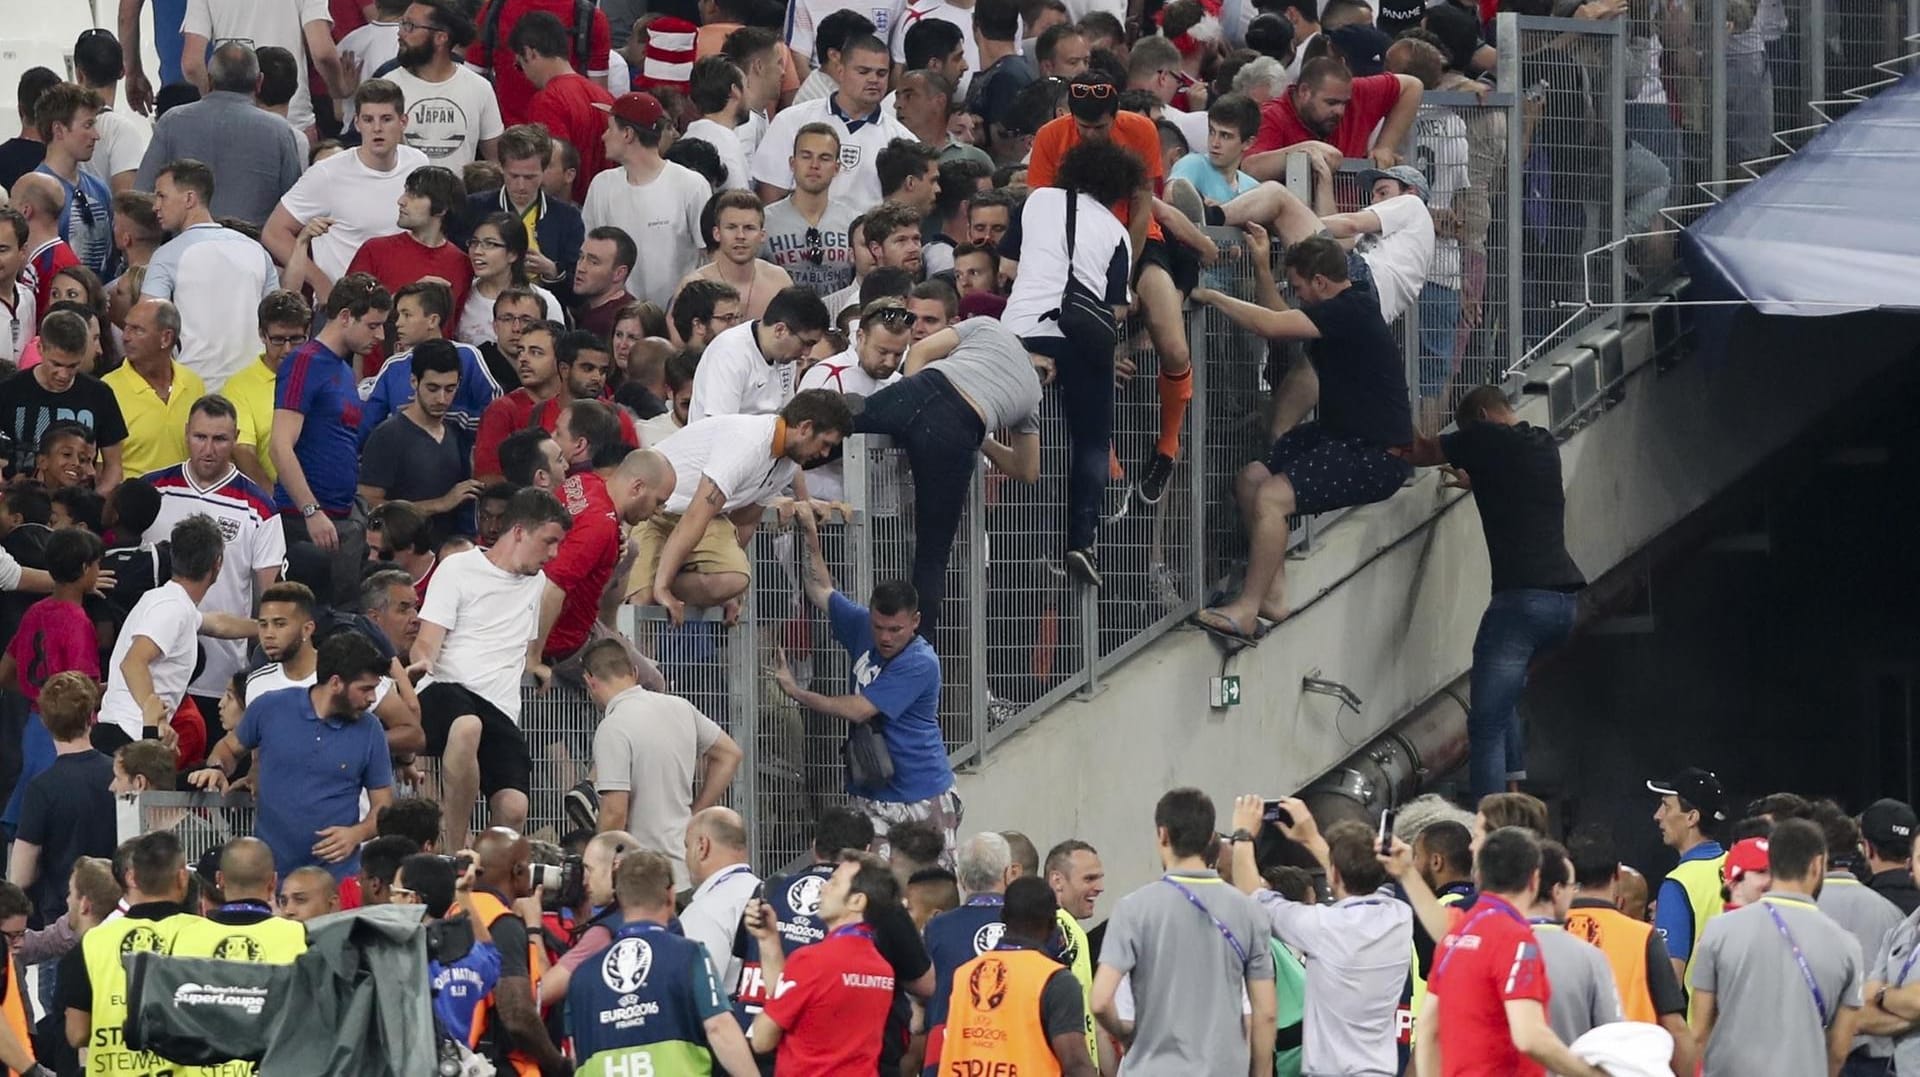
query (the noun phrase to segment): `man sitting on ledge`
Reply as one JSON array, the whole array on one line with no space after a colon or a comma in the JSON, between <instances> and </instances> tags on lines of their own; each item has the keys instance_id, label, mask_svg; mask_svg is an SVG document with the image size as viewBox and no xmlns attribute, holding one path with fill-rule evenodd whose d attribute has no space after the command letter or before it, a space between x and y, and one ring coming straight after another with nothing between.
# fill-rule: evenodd
<instances>
[{"instance_id":1,"label":"man sitting on ledge","mask_svg":"<svg viewBox=\"0 0 1920 1077\"><path fill-rule=\"evenodd\" d=\"M1226 604L1196 613L1194 623L1214 634L1244 643L1257 642L1268 624L1285 618L1284 571L1290 517L1385 500L1411 475L1412 465L1390 451L1413 441L1413 424L1402 355L1373 294L1349 275L1351 255L1336 239L1325 235L1303 238L1285 253L1284 269L1301 309L1289 309L1269 271L1267 234L1258 225L1249 227L1249 257L1256 275L1256 303L1236 300L1208 287L1194 290L1193 300L1213 306L1237 325L1275 342L1305 341L1309 364L1294 364L1276 388L1274 429L1280 434L1265 459L1248 464L1236 479L1236 498L1250 536L1250 552L1241 594ZM1316 421L1298 422L1317 403Z\"/></svg>"}]
</instances>

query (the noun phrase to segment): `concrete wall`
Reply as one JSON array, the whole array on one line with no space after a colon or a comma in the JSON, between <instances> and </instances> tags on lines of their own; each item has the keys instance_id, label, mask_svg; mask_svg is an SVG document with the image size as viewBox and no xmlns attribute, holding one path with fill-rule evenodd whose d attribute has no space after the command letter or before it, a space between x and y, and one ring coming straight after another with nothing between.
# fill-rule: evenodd
<instances>
[{"instance_id":1,"label":"concrete wall","mask_svg":"<svg viewBox=\"0 0 1920 1077\"><path fill-rule=\"evenodd\" d=\"M968 830L1021 829L1042 847L1073 835L1102 849L1112 891L1122 894L1158 873L1151 821L1152 803L1170 786L1196 785L1213 795L1225 830L1229 798L1240 791L1275 795L1298 790L1469 668L1472 639L1488 590L1488 571L1477 511L1430 472L1391 501L1348 515L1331 528L1310 555L1288 565L1296 613L1261 644L1226 663L1225 671L1241 676L1243 703L1225 711L1208 710L1208 680L1223 671L1221 653L1207 634L1184 628L1157 642L1103 680L1099 695L1059 705L959 779ZM1858 390L1863 381L1915 350L1913 329L1870 316L1737 325L1722 362L1690 361L1664 373L1645 368L1625 384L1622 398L1563 445L1571 552L1590 578L1596 578L1694 510ZM1308 674L1343 683L1363 699L1360 715L1299 687ZM1546 409L1535 403L1522 416L1543 423Z\"/></svg>"}]
</instances>

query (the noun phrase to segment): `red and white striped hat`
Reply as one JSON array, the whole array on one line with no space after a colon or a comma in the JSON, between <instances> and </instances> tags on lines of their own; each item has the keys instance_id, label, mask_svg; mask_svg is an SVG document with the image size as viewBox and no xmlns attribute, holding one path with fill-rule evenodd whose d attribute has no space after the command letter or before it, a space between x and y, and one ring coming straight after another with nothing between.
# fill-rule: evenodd
<instances>
[{"instance_id":1,"label":"red and white striped hat","mask_svg":"<svg viewBox=\"0 0 1920 1077\"><path fill-rule=\"evenodd\" d=\"M653 20L648 26L642 71L632 80L634 89L668 87L683 92L688 90L691 70L696 58L696 26L686 20L670 16L663 16Z\"/></svg>"}]
</instances>

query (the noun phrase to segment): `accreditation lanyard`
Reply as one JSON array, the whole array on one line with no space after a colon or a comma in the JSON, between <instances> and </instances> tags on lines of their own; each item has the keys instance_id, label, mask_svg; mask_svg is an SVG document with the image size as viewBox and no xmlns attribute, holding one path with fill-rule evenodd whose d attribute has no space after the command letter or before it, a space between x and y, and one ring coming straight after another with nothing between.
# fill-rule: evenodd
<instances>
[{"instance_id":1,"label":"accreditation lanyard","mask_svg":"<svg viewBox=\"0 0 1920 1077\"><path fill-rule=\"evenodd\" d=\"M1169 876L1163 876L1162 881L1171 885L1183 895L1191 904L1205 915L1230 946L1244 969L1250 963L1246 948L1234 935L1231 930L1209 910L1203 901L1187 887Z\"/></svg>"},{"instance_id":2,"label":"accreditation lanyard","mask_svg":"<svg viewBox=\"0 0 1920 1077\"><path fill-rule=\"evenodd\" d=\"M1801 949L1781 914L1773 904L1763 899L1761 903L1766 909L1789 948L1810 990L1823 1028L1828 1024L1827 1006L1824 994Z\"/></svg>"},{"instance_id":3,"label":"accreditation lanyard","mask_svg":"<svg viewBox=\"0 0 1920 1077\"><path fill-rule=\"evenodd\" d=\"M1511 906L1497 900L1488 901L1486 907L1475 912L1458 932L1453 933L1452 937L1459 938L1471 934L1476 926L1488 917L1495 915L1505 915L1524 925L1528 922ZM1458 946L1449 946L1427 979L1430 984L1437 981L1452 958L1458 951Z\"/></svg>"}]
</instances>

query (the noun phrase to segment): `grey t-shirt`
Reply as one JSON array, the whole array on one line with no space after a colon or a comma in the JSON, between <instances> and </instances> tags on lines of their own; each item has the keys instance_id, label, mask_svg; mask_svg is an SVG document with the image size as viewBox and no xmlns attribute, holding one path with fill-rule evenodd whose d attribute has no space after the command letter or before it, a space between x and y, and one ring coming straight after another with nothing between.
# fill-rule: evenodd
<instances>
[{"instance_id":1,"label":"grey t-shirt","mask_svg":"<svg viewBox=\"0 0 1920 1077\"><path fill-rule=\"evenodd\" d=\"M1891 900L1872 890L1849 872L1829 872L1825 878L1818 901L1820 910L1853 935L1861 946L1862 954L1870 958L1880 953L1888 933L1901 924L1904 916ZM1889 1037L1855 1035L1853 1050L1865 1048L1872 1058L1887 1058L1893 1054L1893 1044Z\"/></svg>"},{"instance_id":2,"label":"grey t-shirt","mask_svg":"<svg viewBox=\"0 0 1920 1077\"><path fill-rule=\"evenodd\" d=\"M593 755L596 766L595 788L599 793L626 792L629 796L626 830L637 838L642 848L663 853L672 863L676 890L689 883L685 865L685 830L690 819L694 779L701 756L723 736L725 731L685 699L635 686L611 698L594 736Z\"/></svg>"},{"instance_id":3,"label":"grey t-shirt","mask_svg":"<svg viewBox=\"0 0 1920 1077\"><path fill-rule=\"evenodd\" d=\"M1135 1039L1119 1070L1126 1077L1245 1073L1250 1061L1250 1047L1242 1027L1241 1002L1248 981L1274 980L1267 917L1251 899L1223 882L1215 871L1170 873L1122 898L1109 922L1099 963L1130 974L1135 1001ZM1238 952L1215 923L1216 919L1238 944Z\"/></svg>"},{"instance_id":4,"label":"grey t-shirt","mask_svg":"<svg viewBox=\"0 0 1920 1077\"><path fill-rule=\"evenodd\" d=\"M824 297L853 283L854 271L848 229L859 211L845 201L830 201L817 224L809 224L789 197L767 205L765 212L765 235L760 257L788 272L794 284L808 287Z\"/></svg>"},{"instance_id":5,"label":"grey t-shirt","mask_svg":"<svg viewBox=\"0 0 1920 1077\"><path fill-rule=\"evenodd\" d=\"M1042 386L1023 342L997 319L978 316L952 325L961 342L946 358L937 361L930 369L938 370L956 390L962 393L985 414L987 434L1006 429L1024 434L1038 432L1038 416L1042 399Z\"/></svg>"},{"instance_id":6,"label":"grey t-shirt","mask_svg":"<svg viewBox=\"0 0 1920 1077\"><path fill-rule=\"evenodd\" d=\"M1887 934L1873 961L1867 980L1897 988L1910 983L1920 971L1920 911L1915 911ZM1920 1029L1893 1039L1893 1056L1896 1072L1920 1074Z\"/></svg>"},{"instance_id":7,"label":"grey t-shirt","mask_svg":"<svg viewBox=\"0 0 1920 1077\"><path fill-rule=\"evenodd\" d=\"M1568 933L1561 925L1536 923L1534 929L1552 988L1548 1012L1549 1024L1564 1043L1569 1044L1594 1027L1623 1020L1617 985L1604 953L1595 946Z\"/></svg>"},{"instance_id":8,"label":"grey t-shirt","mask_svg":"<svg viewBox=\"0 0 1920 1077\"><path fill-rule=\"evenodd\" d=\"M1776 892L1751 905L1709 920L1693 956L1689 989L1715 993L1717 1019L1706 1045L1704 1077L1749 1077L1754 1074L1814 1074L1826 1072L1825 1030L1840 1007L1861 1007L1864 969L1860 945L1853 935L1821 911L1809 897ZM1819 990L1825 1010L1817 1009L1813 989L1776 922L1776 914L1800 950Z\"/></svg>"}]
</instances>

